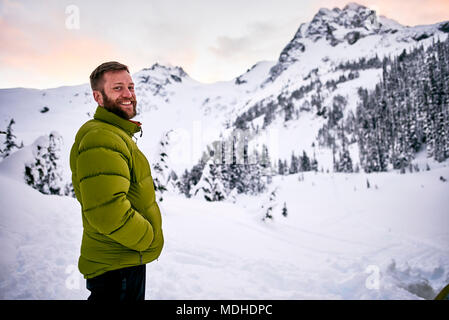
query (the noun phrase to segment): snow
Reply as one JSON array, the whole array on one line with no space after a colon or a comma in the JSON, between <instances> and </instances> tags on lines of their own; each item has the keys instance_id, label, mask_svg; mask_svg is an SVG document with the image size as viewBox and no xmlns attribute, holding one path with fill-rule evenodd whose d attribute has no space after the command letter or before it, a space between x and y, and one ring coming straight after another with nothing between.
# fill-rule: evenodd
<instances>
[{"instance_id":1,"label":"snow","mask_svg":"<svg viewBox=\"0 0 449 320\"><path fill-rule=\"evenodd\" d=\"M164 194L164 201L160 203L166 243L160 259L147 265L146 299L431 299L449 280L449 218L447 214L449 183L441 181L439 177L449 178L449 168L446 163L425 171L403 174L394 172L374 174L328 174L311 172L275 177L266 192L258 196L237 195L235 201L209 202L196 198L190 199L174 194ZM9 166L0 166L0 206L2 210L0 229L1 252L0 299L86 299L89 294L77 267L82 231L80 207L76 200L69 197L44 195L24 184L19 178L8 175ZM261 206L277 188L273 220L261 221L265 211ZM25 160L28 146L10 156ZM287 218L280 214L285 201L288 211Z\"/></svg>"},{"instance_id":2,"label":"snow","mask_svg":"<svg viewBox=\"0 0 449 320\"><path fill-rule=\"evenodd\" d=\"M79 273L75 268L80 250L82 224L78 202L74 198L44 195L22 183L2 175L0 185L2 196L0 200L2 211L0 231L1 251L0 299L83 299L87 298L85 290L69 290L66 285L66 279L69 284L70 274L66 274L67 270L75 270Z\"/></svg>"},{"instance_id":3,"label":"snow","mask_svg":"<svg viewBox=\"0 0 449 320\"><path fill-rule=\"evenodd\" d=\"M405 49L420 45L428 46L437 38L443 40L448 36L435 26L402 27L395 33L371 34L361 38L355 44L351 45L344 41L333 48L325 38L315 41L306 37L298 39L305 45L305 51L292 49L289 53L296 62L291 62L275 81L266 81L270 76L270 70L279 61L260 61L239 77L241 85L233 81L202 84L189 77L180 67L164 66L157 64L132 74L136 84L139 113L135 119L143 123L143 136L138 139L138 145L153 164L157 155L155 151L159 142L159 138L166 132L173 130L177 138L172 141L169 152L179 156L172 158L171 168L180 176L185 169L191 169L197 162L206 146L219 138L221 133L225 139L229 131L229 127L239 115L263 100L274 101L281 92L290 93L304 85L308 85L311 80L304 80L315 68L323 84L330 79L338 79L342 72L334 69L342 62L355 61L362 57L369 59L376 55L380 58L401 53ZM4 130L10 119L14 117L16 121L14 128L19 140L27 145L32 143L38 135L47 135L53 130L59 132L65 141L62 147L62 159L68 169L68 155L77 129L86 121L91 118L95 109L89 84L82 85L41 90L20 88L8 89L0 89L0 129ZM382 69L373 70L360 71L360 77L340 84L334 92L328 92L323 89L322 94L328 94L328 102L338 93L349 98L347 110L354 110L358 99L356 90L361 86L372 90L378 81ZM385 29L399 27L386 18L380 17ZM343 13L325 10L326 19L333 19ZM427 39L417 42L412 37L424 33L434 36ZM298 101L299 105L311 99L308 93L304 98ZM349 11L358 11L359 5L349 5ZM284 151L289 157L296 148ZM339 24L337 32L348 29ZM304 134L316 136L316 131ZM302 145L302 141L297 141L296 145ZM50 110L43 113L45 106ZM318 162L327 161L325 157Z\"/></svg>"},{"instance_id":4,"label":"snow","mask_svg":"<svg viewBox=\"0 0 449 320\"><path fill-rule=\"evenodd\" d=\"M317 132L327 120L316 115L316 110L307 110L315 90L298 100L292 99L297 111L292 120L284 122L282 113L263 130L264 115L253 120L252 124L260 129L249 143L260 151L263 144L267 145L272 163L306 152L309 157L317 157L319 171L274 178L267 191L258 196L232 194L226 201L210 203L200 197L191 199L169 192L165 193L161 207L166 243L160 259L147 266L147 299L430 299L449 281L449 197L449 162L437 163L420 152L413 162L421 171L403 174L394 171L374 174L332 174L332 150L318 147ZM62 136L61 159L66 182L70 180L69 151L78 128L92 116L96 106L88 83L82 85L41 90L18 88L0 90L0 129L5 130L11 118L15 118L14 133L25 146L0 162L0 269L0 299L86 299L89 293L77 268L82 232L80 204L71 197L44 195L24 184L24 164L33 160L33 147L55 130ZM307 38L306 33L312 23L303 23L296 35L306 50L293 49L280 75L272 81L270 71L279 61L261 61L234 81L203 84L192 79L179 67L155 65L134 73L139 113L135 119L143 123L143 136L137 138L137 144L153 166L159 158L158 146L162 136L171 131L167 163L178 175L195 165L208 144L229 135L236 117L262 101L275 101L280 93L289 94L319 78L323 84L349 72L335 69L340 63L365 58L391 56L419 45L429 46L437 37L443 40L448 36L437 29L438 25L405 27L385 17L379 17L383 32L376 34L371 27L352 45L344 41L333 47L328 40ZM359 70L359 77L340 83L334 91L320 88L324 106L330 106L336 94L348 100L344 112L355 111L358 101L357 88L373 89L382 75L382 69ZM276 189L274 219L262 221L270 195ZM329 21L341 14L341 10L321 10ZM334 34L342 39L351 30L340 25ZM359 159L357 145L348 146L355 165ZM287 218L280 215L284 202L288 210ZM420 41L412 40L425 34L434 36ZM359 5L350 4L348 9L356 11Z\"/></svg>"}]
</instances>

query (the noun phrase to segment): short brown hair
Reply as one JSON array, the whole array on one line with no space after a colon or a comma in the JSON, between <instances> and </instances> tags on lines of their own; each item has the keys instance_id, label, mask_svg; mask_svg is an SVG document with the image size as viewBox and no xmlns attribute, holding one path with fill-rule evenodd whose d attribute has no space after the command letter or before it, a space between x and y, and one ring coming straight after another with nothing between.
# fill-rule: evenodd
<instances>
[{"instance_id":1,"label":"short brown hair","mask_svg":"<svg viewBox=\"0 0 449 320\"><path fill-rule=\"evenodd\" d=\"M114 61L109 61L111 62L106 62L100 65L91 73L90 78L90 82L92 90L101 90L103 86L103 75L105 72L114 71L126 70L129 74L129 70L127 66L118 62Z\"/></svg>"}]
</instances>

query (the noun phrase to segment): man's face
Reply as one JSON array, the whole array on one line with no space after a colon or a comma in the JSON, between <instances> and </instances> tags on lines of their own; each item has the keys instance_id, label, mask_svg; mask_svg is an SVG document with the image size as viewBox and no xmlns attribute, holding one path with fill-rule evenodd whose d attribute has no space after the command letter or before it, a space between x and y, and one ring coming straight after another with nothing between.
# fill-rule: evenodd
<instances>
[{"instance_id":1,"label":"man's face","mask_svg":"<svg viewBox=\"0 0 449 320\"><path fill-rule=\"evenodd\" d=\"M104 80L103 90L97 91L96 95L94 91L95 100L102 106L109 111L123 118L128 120L132 118L136 115L136 107L137 103L134 88L134 84L130 75L125 69L120 71L110 71L103 74L103 82Z\"/></svg>"}]
</instances>

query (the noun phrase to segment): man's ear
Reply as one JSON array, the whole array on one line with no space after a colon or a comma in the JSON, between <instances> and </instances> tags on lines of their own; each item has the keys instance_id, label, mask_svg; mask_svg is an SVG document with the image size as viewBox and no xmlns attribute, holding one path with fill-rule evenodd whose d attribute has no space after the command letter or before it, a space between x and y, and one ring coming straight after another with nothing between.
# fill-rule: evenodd
<instances>
[{"instance_id":1,"label":"man's ear","mask_svg":"<svg viewBox=\"0 0 449 320\"><path fill-rule=\"evenodd\" d=\"M103 106L103 97L100 91L96 90L93 90L93 95L94 99L98 104L99 106Z\"/></svg>"}]
</instances>

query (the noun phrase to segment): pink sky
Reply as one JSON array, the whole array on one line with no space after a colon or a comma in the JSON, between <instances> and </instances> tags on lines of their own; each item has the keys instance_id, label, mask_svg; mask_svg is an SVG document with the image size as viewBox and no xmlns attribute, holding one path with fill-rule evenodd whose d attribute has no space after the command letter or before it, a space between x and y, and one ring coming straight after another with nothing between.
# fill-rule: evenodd
<instances>
[{"instance_id":1,"label":"pink sky","mask_svg":"<svg viewBox=\"0 0 449 320\"><path fill-rule=\"evenodd\" d=\"M262 60L276 60L284 46L289 42L301 23L310 21L319 8L342 8L349 2L340 0L282 0L274 1L254 0L238 1L201 0L189 1L173 0L133 1L126 4L120 2L76 0L72 1L30 1L0 0L0 42L2 46L0 53L0 88L21 86L25 87L42 88L87 83L90 72L99 64L108 60L118 60L129 65L133 73L156 62L181 66L191 76L199 81L208 82L231 79L243 73L254 64ZM380 14L406 25L430 24L449 20L449 0L359 0L356 2L376 10ZM69 4L75 4L79 10L80 29L71 30L66 29L67 14L65 10Z\"/></svg>"}]
</instances>

